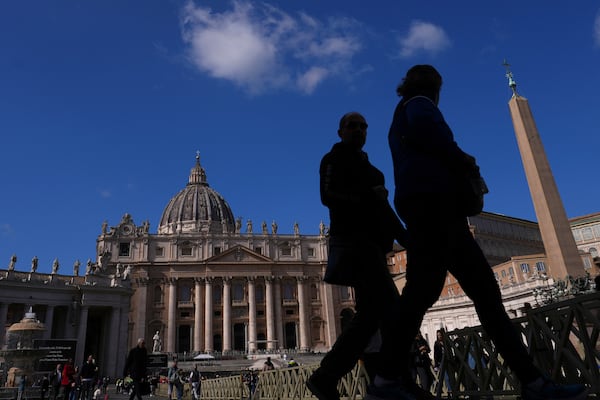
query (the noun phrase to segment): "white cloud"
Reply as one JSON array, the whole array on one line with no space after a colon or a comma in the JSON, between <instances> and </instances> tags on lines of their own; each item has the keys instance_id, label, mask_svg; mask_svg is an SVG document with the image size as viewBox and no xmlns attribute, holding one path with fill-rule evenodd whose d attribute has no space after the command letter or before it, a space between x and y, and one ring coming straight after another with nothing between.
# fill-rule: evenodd
<instances>
[{"instance_id":1,"label":"white cloud","mask_svg":"<svg viewBox=\"0 0 600 400\"><path fill-rule=\"evenodd\" d=\"M451 43L447 35L443 29L431 23L420 21L413 21L407 35L399 39L400 45L400 57L405 58L410 57L420 50L431 54L435 54L450 47Z\"/></svg>"},{"instance_id":2,"label":"white cloud","mask_svg":"<svg viewBox=\"0 0 600 400\"><path fill-rule=\"evenodd\" d=\"M325 68L317 67L313 67L303 74L298 77L297 84L298 88L305 93L310 94L314 91L318 84L322 82L326 78L329 73Z\"/></svg>"},{"instance_id":3,"label":"white cloud","mask_svg":"<svg viewBox=\"0 0 600 400\"><path fill-rule=\"evenodd\" d=\"M595 19L594 24L594 33L593 31L594 37L594 41L596 45L596 46L600 47L600 13L598 13Z\"/></svg>"},{"instance_id":4,"label":"white cloud","mask_svg":"<svg viewBox=\"0 0 600 400\"><path fill-rule=\"evenodd\" d=\"M209 8L197 5L190 0L182 10L181 25L183 39L187 47L187 57L198 70L212 77L230 81L252 94L260 93L272 89L289 87L311 94L324 79L347 76L353 69L351 60L361 49L361 43L357 33L359 24L355 21L341 18L333 18L323 23L307 14L303 13L293 16L269 4L234 1L231 8L222 12L214 12Z\"/></svg>"},{"instance_id":5,"label":"white cloud","mask_svg":"<svg viewBox=\"0 0 600 400\"><path fill-rule=\"evenodd\" d=\"M100 188L99 193L102 198L110 198L112 194L111 194L110 190L105 189L101 189Z\"/></svg>"}]
</instances>

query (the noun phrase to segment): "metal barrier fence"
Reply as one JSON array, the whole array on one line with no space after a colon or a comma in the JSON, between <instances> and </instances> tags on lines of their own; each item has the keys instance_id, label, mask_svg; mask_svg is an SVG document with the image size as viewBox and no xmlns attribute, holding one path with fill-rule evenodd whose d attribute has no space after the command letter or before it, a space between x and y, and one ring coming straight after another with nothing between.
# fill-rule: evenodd
<instances>
[{"instance_id":1,"label":"metal barrier fence","mask_svg":"<svg viewBox=\"0 0 600 400\"><path fill-rule=\"evenodd\" d=\"M579 296L533 309L529 309L525 316L512 320L529 350L535 364L546 374L558 383L584 383L590 386L590 394L600 398L600 291ZM490 397L518 395L520 390L518 381L483 331L480 326L447 332L444 336L445 356L435 377L432 391L439 396L463 397L470 396ZM260 399L271 400L297 400L314 398L304 384L317 365L290 368L283 368L260 373L255 391L250 397L250 390L240 376L206 380L202 383L202 400ZM368 379L364 366L360 363L339 383L338 388L342 399L352 400L364 398Z\"/></svg>"}]
</instances>

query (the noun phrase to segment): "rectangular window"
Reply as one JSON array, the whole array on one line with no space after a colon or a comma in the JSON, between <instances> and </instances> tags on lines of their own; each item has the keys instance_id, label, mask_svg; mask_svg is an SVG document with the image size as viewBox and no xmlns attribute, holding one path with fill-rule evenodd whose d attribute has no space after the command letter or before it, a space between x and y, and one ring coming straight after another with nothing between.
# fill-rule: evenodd
<instances>
[{"instance_id":1,"label":"rectangular window","mask_svg":"<svg viewBox=\"0 0 600 400\"><path fill-rule=\"evenodd\" d=\"M254 251L259 254L263 254L262 251L262 247L255 247Z\"/></svg>"},{"instance_id":2,"label":"rectangular window","mask_svg":"<svg viewBox=\"0 0 600 400\"><path fill-rule=\"evenodd\" d=\"M164 248L162 247L156 247L155 252L156 252L156 256L160 257L164 256Z\"/></svg>"},{"instance_id":3,"label":"rectangular window","mask_svg":"<svg viewBox=\"0 0 600 400\"><path fill-rule=\"evenodd\" d=\"M294 314L294 310L292 309L287 309L286 311L286 315L292 315Z\"/></svg>"},{"instance_id":4,"label":"rectangular window","mask_svg":"<svg viewBox=\"0 0 600 400\"><path fill-rule=\"evenodd\" d=\"M587 228L583 228L582 231L583 239L586 240L592 240L593 238L592 228L588 227Z\"/></svg>"},{"instance_id":5,"label":"rectangular window","mask_svg":"<svg viewBox=\"0 0 600 400\"><path fill-rule=\"evenodd\" d=\"M350 300L351 296L350 295L350 289L347 287L340 287L340 296L342 300Z\"/></svg>"},{"instance_id":6,"label":"rectangular window","mask_svg":"<svg viewBox=\"0 0 600 400\"><path fill-rule=\"evenodd\" d=\"M282 247L281 250L281 255L284 256L291 256L291 247Z\"/></svg>"},{"instance_id":7,"label":"rectangular window","mask_svg":"<svg viewBox=\"0 0 600 400\"><path fill-rule=\"evenodd\" d=\"M314 257L315 255L315 249L313 248L308 248L307 251L307 255L310 257Z\"/></svg>"},{"instance_id":8,"label":"rectangular window","mask_svg":"<svg viewBox=\"0 0 600 400\"><path fill-rule=\"evenodd\" d=\"M243 302L244 300L244 285L240 283L234 283L232 289L232 298L233 302Z\"/></svg>"},{"instance_id":9,"label":"rectangular window","mask_svg":"<svg viewBox=\"0 0 600 400\"><path fill-rule=\"evenodd\" d=\"M213 304L221 304L222 302L222 294L221 287L217 286L214 286L213 289Z\"/></svg>"},{"instance_id":10,"label":"rectangular window","mask_svg":"<svg viewBox=\"0 0 600 400\"><path fill-rule=\"evenodd\" d=\"M590 258L585 257L583 260L584 264L584 269L590 269L591 267L591 263L589 259Z\"/></svg>"},{"instance_id":11,"label":"rectangular window","mask_svg":"<svg viewBox=\"0 0 600 400\"><path fill-rule=\"evenodd\" d=\"M214 255L220 255L222 250L220 246L215 246L214 249Z\"/></svg>"},{"instance_id":12,"label":"rectangular window","mask_svg":"<svg viewBox=\"0 0 600 400\"><path fill-rule=\"evenodd\" d=\"M525 263L521 263L523 264L520 264L521 271L524 273L529 273L529 264Z\"/></svg>"},{"instance_id":13,"label":"rectangular window","mask_svg":"<svg viewBox=\"0 0 600 400\"><path fill-rule=\"evenodd\" d=\"M265 290L264 286L259 284L260 285L256 285L255 290L255 298L256 302L260 304L264 303L265 299Z\"/></svg>"},{"instance_id":14,"label":"rectangular window","mask_svg":"<svg viewBox=\"0 0 600 400\"><path fill-rule=\"evenodd\" d=\"M125 257L129 257L130 253L130 243L119 243L119 256Z\"/></svg>"},{"instance_id":15,"label":"rectangular window","mask_svg":"<svg viewBox=\"0 0 600 400\"><path fill-rule=\"evenodd\" d=\"M283 285L283 299L286 300L291 300L295 299L295 293L294 286L292 283L286 282Z\"/></svg>"},{"instance_id":16,"label":"rectangular window","mask_svg":"<svg viewBox=\"0 0 600 400\"><path fill-rule=\"evenodd\" d=\"M189 318L190 316L190 312L186 311L185 312L181 312L180 314L181 318Z\"/></svg>"},{"instance_id":17,"label":"rectangular window","mask_svg":"<svg viewBox=\"0 0 600 400\"><path fill-rule=\"evenodd\" d=\"M192 254L192 247L190 246L182 246L181 249L181 255L184 256L191 256Z\"/></svg>"},{"instance_id":18,"label":"rectangular window","mask_svg":"<svg viewBox=\"0 0 600 400\"><path fill-rule=\"evenodd\" d=\"M543 261L540 261L536 263L536 268L538 272L544 272L546 271L545 264Z\"/></svg>"}]
</instances>

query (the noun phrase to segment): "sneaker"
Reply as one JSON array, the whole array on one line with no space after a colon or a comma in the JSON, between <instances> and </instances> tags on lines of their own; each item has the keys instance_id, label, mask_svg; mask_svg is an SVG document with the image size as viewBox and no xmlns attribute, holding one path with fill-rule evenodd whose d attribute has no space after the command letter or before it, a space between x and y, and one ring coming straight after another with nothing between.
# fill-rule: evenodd
<instances>
[{"instance_id":1,"label":"sneaker","mask_svg":"<svg viewBox=\"0 0 600 400\"><path fill-rule=\"evenodd\" d=\"M399 382L398 383L388 384L379 386L371 385L367 386L367 395L365 396L365 400L416 400L418 399L414 394L410 392Z\"/></svg>"},{"instance_id":2,"label":"sneaker","mask_svg":"<svg viewBox=\"0 0 600 400\"><path fill-rule=\"evenodd\" d=\"M568 385L557 384L546 378L542 377L522 387L522 400L585 400L587 397L588 389L585 385L579 384L566 384Z\"/></svg>"},{"instance_id":3,"label":"sneaker","mask_svg":"<svg viewBox=\"0 0 600 400\"><path fill-rule=\"evenodd\" d=\"M318 369L310 376L311 377L307 380L306 385L311 392L320 400L340 400L339 394L337 390L337 380L330 378Z\"/></svg>"}]
</instances>

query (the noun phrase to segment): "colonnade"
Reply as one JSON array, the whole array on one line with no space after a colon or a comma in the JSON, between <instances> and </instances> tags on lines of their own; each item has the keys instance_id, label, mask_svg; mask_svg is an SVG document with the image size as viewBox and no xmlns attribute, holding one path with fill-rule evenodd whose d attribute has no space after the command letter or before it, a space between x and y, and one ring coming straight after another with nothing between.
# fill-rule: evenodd
<instances>
[{"instance_id":1,"label":"colonnade","mask_svg":"<svg viewBox=\"0 0 600 400\"><path fill-rule=\"evenodd\" d=\"M10 304L22 304L24 312L28 312L31 306L36 313L36 317L44 323L45 329L40 339L51 340L76 339L75 353L73 359L76 366L85 361L86 342L88 331L88 318L90 311L98 307L102 309L102 313L108 324L106 336L101 342L100 354L93 354L100 362L103 374L114 376L119 374L123 366L122 354L126 353L127 349L128 311L127 306L108 306L79 304L75 307L73 303L37 304L0 302L0 327L9 329L8 313ZM6 346L4 329L0 336L0 348ZM18 315L16 319L21 320L25 315ZM54 338L53 333L59 335Z\"/></svg>"},{"instance_id":2,"label":"colonnade","mask_svg":"<svg viewBox=\"0 0 600 400\"><path fill-rule=\"evenodd\" d=\"M253 353L259 349L259 342L267 341L265 347L267 351L274 351L285 346L284 339L284 320L289 322L293 319L297 327L297 348L302 351L311 349L310 308L312 299L309 290L309 278L305 276L285 278L271 276L247 277L217 276L202 278L193 278L193 310L191 351L196 352L211 352L215 350L214 333L222 334L222 352L234 351L233 338L233 327L235 322L240 320L239 314L233 315L233 308L241 307L232 298L232 283L244 280L245 287L243 300L244 314L243 320L246 327L247 351ZM166 300L166 318L163 323L164 340L162 350L166 352L177 352L177 325L181 322L178 317L178 284L192 279L180 278L167 278L163 283L164 293ZM144 307L139 307L140 311L134 317L136 326L139 331L138 337L143 337L148 324L146 317L148 313ZM149 283L145 283L136 290L138 304L147 304ZM215 311L219 311L222 322L222 332L214 332ZM284 281L295 286L294 295L290 296L289 288L285 298L282 294L282 285ZM257 301L257 285L264 285L263 296ZM220 304L215 304L215 290L220 290L222 294ZM292 318L284 311L294 309ZM260 316L257 312L257 305L261 311Z\"/></svg>"}]
</instances>

